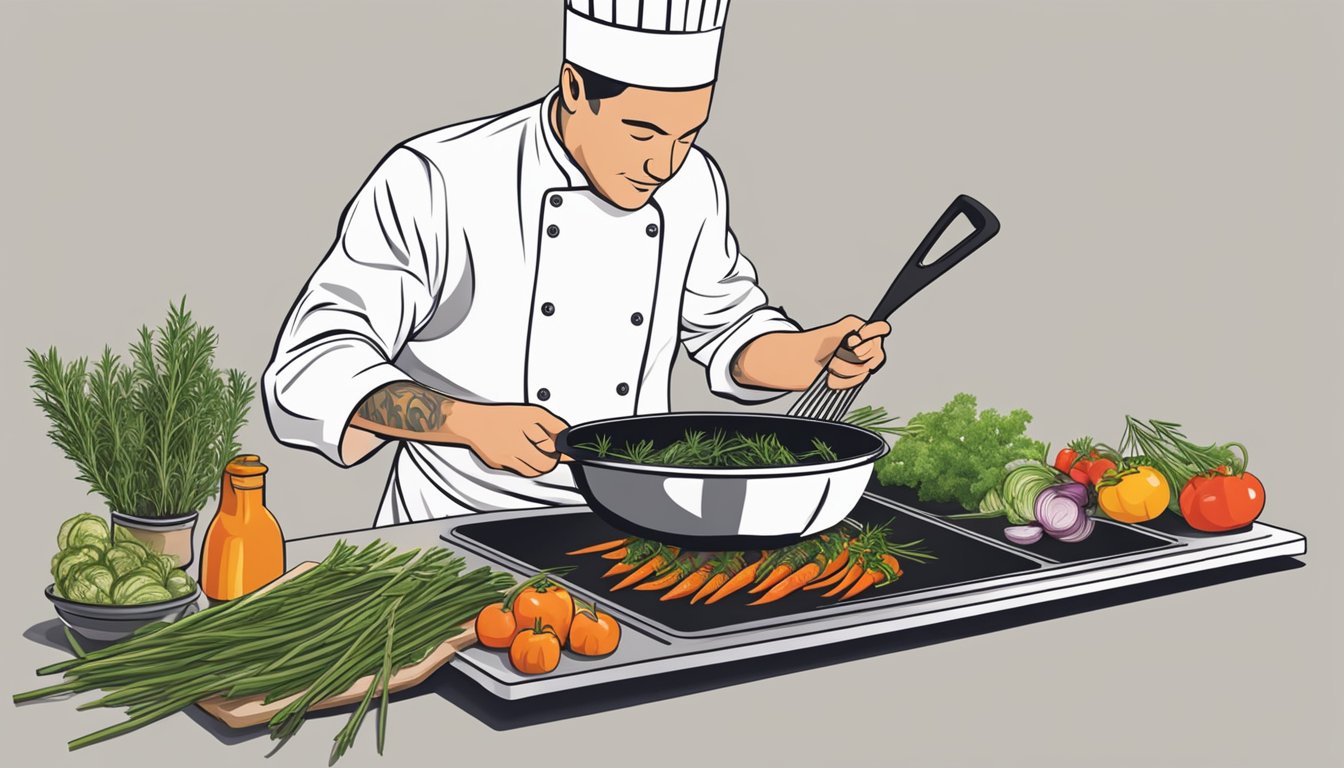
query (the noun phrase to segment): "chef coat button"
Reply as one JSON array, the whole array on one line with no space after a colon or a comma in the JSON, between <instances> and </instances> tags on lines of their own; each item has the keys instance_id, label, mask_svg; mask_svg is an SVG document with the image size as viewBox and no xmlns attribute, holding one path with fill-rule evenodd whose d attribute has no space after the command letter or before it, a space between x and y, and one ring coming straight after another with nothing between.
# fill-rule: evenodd
<instances>
[{"instance_id":1,"label":"chef coat button","mask_svg":"<svg viewBox=\"0 0 1344 768\"><path fill-rule=\"evenodd\" d=\"M537 393L537 399L544 401L548 400L550 396L550 391L546 388L540 388Z\"/></svg>"},{"instance_id":2,"label":"chef coat button","mask_svg":"<svg viewBox=\"0 0 1344 768\"><path fill-rule=\"evenodd\" d=\"M552 224L548 226L546 231L548 236L552 238L557 237L560 231L557 225Z\"/></svg>"},{"instance_id":3,"label":"chef coat button","mask_svg":"<svg viewBox=\"0 0 1344 768\"><path fill-rule=\"evenodd\" d=\"M629 387L627 383L623 382L617 385L616 390L617 394L622 396L626 395L629 391Z\"/></svg>"},{"instance_id":4,"label":"chef coat button","mask_svg":"<svg viewBox=\"0 0 1344 768\"><path fill-rule=\"evenodd\" d=\"M545 302L541 307L541 311L544 315L549 316L553 314L555 310L554 305L550 302Z\"/></svg>"},{"instance_id":5,"label":"chef coat button","mask_svg":"<svg viewBox=\"0 0 1344 768\"><path fill-rule=\"evenodd\" d=\"M562 203L562 199L561 196L557 194L552 194L549 199L550 205L553 207L560 207Z\"/></svg>"},{"instance_id":6,"label":"chef coat button","mask_svg":"<svg viewBox=\"0 0 1344 768\"><path fill-rule=\"evenodd\" d=\"M659 232L659 228L657 224L650 223L646 228L646 234L650 237L656 237Z\"/></svg>"},{"instance_id":7,"label":"chef coat button","mask_svg":"<svg viewBox=\"0 0 1344 768\"><path fill-rule=\"evenodd\" d=\"M634 312L631 316L630 320L632 324L637 326L642 324L644 319L642 314L638 312Z\"/></svg>"}]
</instances>

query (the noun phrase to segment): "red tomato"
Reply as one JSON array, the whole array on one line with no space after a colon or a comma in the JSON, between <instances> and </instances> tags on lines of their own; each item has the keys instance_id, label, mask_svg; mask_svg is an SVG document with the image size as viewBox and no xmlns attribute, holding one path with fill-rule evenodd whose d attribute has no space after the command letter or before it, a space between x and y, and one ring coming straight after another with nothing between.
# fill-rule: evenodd
<instances>
[{"instance_id":1,"label":"red tomato","mask_svg":"<svg viewBox=\"0 0 1344 768\"><path fill-rule=\"evenodd\" d=\"M1115 463L1109 459L1101 458L1091 460L1086 470L1087 479L1090 484L1095 485L1100 482L1106 471L1116 469Z\"/></svg>"},{"instance_id":2,"label":"red tomato","mask_svg":"<svg viewBox=\"0 0 1344 768\"><path fill-rule=\"evenodd\" d=\"M1068 471L1069 476L1076 482L1086 485L1091 483L1088 473L1092 461L1086 458L1079 458Z\"/></svg>"},{"instance_id":3,"label":"red tomato","mask_svg":"<svg viewBox=\"0 0 1344 768\"><path fill-rule=\"evenodd\" d=\"M1068 473L1077 459L1079 455L1077 451L1067 447L1060 450L1054 462L1054 468L1063 473Z\"/></svg>"},{"instance_id":4,"label":"red tomato","mask_svg":"<svg viewBox=\"0 0 1344 768\"><path fill-rule=\"evenodd\" d=\"M1188 523L1195 529L1208 532L1220 532L1234 530L1247 526L1257 518L1264 508L1265 494L1262 483L1250 472L1239 475L1200 475L1191 479L1182 491L1179 501L1180 510Z\"/></svg>"}]
</instances>

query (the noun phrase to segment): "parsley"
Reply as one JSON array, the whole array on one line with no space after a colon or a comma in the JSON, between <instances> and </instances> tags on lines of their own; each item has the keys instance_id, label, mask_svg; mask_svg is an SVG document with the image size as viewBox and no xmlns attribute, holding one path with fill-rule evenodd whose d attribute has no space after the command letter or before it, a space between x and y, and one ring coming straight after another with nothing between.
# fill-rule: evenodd
<instances>
[{"instance_id":1,"label":"parsley","mask_svg":"<svg viewBox=\"0 0 1344 768\"><path fill-rule=\"evenodd\" d=\"M1046 454L1046 446L1024 434L1032 416L1020 408L1003 415L991 408L977 414L977 401L971 394L959 393L939 411L921 413L909 419L910 431L894 443L890 452L877 462L875 469L878 480L884 485L901 485L915 488L921 501L958 503L967 510L975 510L988 492L999 486L1005 475L1005 465L1017 458L1040 458Z\"/></svg>"}]
</instances>

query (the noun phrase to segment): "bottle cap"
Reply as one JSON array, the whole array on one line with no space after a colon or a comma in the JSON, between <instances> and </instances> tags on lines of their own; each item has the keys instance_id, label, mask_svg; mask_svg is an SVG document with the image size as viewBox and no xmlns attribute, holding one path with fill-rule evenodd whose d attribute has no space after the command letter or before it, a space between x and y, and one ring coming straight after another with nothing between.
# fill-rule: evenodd
<instances>
[{"instance_id":1,"label":"bottle cap","mask_svg":"<svg viewBox=\"0 0 1344 768\"><path fill-rule=\"evenodd\" d=\"M226 466L226 473L238 477L248 477L265 475L268 469L260 460L258 456L249 454L236 457Z\"/></svg>"}]
</instances>

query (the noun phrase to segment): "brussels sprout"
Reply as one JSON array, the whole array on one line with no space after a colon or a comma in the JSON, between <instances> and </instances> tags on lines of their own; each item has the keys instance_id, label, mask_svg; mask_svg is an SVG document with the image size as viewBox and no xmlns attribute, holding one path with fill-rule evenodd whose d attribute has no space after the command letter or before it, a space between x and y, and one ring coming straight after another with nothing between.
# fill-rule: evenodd
<instances>
[{"instance_id":1,"label":"brussels sprout","mask_svg":"<svg viewBox=\"0 0 1344 768\"><path fill-rule=\"evenodd\" d=\"M173 596L165 587L156 584L143 587L137 590L126 598L123 604L128 605L139 605L170 600Z\"/></svg>"},{"instance_id":2,"label":"brussels sprout","mask_svg":"<svg viewBox=\"0 0 1344 768\"><path fill-rule=\"evenodd\" d=\"M86 563L73 568L67 576L66 581L67 586L76 581L90 582L105 592L111 592L115 577L112 571L104 565L95 563Z\"/></svg>"},{"instance_id":3,"label":"brussels sprout","mask_svg":"<svg viewBox=\"0 0 1344 768\"><path fill-rule=\"evenodd\" d=\"M143 559L153 554L149 548L144 543L137 540L128 540L120 542L116 545L134 553L137 557L138 561Z\"/></svg>"},{"instance_id":4,"label":"brussels sprout","mask_svg":"<svg viewBox=\"0 0 1344 768\"><path fill-rule=\"evenodd\" d=\"M181 571L175 571L166 578L165 587L172 593L173 597L182 597L190 594L194 592L196 588L196 584L189 575Z\"/></svg>"},{"instance_id":5,"label":"brussels sprout","mask_svg":"<svg viewBox=\"0 0 1344 768\"><path fill-rule=\"evenodd\" d=\"M64 551L56 567L55 578L58 584L65 582L69 574L75 566L87 563L99 563L101 559L101 552L91 547L81 547Z\"/></svg>"},{"instance_id":6,"label":"brussels sprout","mask_svg":"<svg viewBox=\"0 0 1344 768\"><path fill-rule=\"evenodd\" d=\"M57 539L60 550L81 546L84 541L91 540L107 541L110 537L107 523L101 516L86 513L82 513L65 521L60 527Z\"/></svg>"},{"instance_id":7,"label":"brussels sprout","mask_svg":"<svg viewBox=\"0 0 1344 768\"><path fill-rule=\"evenodd\" d=\"M65 553L64 551L58 551L52 558L50 564L50 573L55 581L58 571L58 565Z\"/></svg>"},{"instance_id":8,"label":"brussels sprout","mask_svg":"<svg viewBox=\"0 0 1344 768\"><path fill-rule=\"evenodd\" d=\"M114 546L105 554L103 560L114 572L118 578L142 566L144 558L139 548L122 543Z\"/></svg>"},{"instance_id":9,"label":"brussels sprout","mask_svg":"<svg viewBox=\"0 0 1344 768\"><path fill-rule=\"evenodd\" d=\"M161 580L155 572L145 569L138 569L130 572L116 580L111 593L113 601L118 604L130 604L130 598L138 591L149 586L156 586L161 587Z\"/></svg>"},{"instance_id":10,"label":"brussels sprout","mask_svg":"<svg viewBox=\"0 0 1344 768\"><path fill-rule=\"evenodd\" d=\"M128 527L113 525L112 529L113 533L112 539L114 544L126 542L132 542L139 543Z\"/></svg>"},{"instance_id":11,"label":"brussels sprout","mask_svg":"<svg viewBox=\"0 0 1344 768\"><path fill-rule=\"evenodd\" d=\"M110 544L107 540L99 539L86 538L81 540L77 546L91 548L97 550L101 554L106 552L109 548Z\"/></svg>"},{"instance_id":12,"label":"brussels sprout","mask_svg":"<svg viewBox=\"0 0 1344 768\"><path fill-rule=\"evenodd\" d=\"M107 593L91 582L83 580L71 580L66 583L63 596L72 601L91 604L111 604L113 601Z\"/></svg>"},{"instance_id":13,"label":"brussels sprout","mask_svg":"<svg viewBox=\"0 0 1344 768\"><path fill-rule=\"evenodd\" d=\"M166 580L172 572L176 571L177 557L168 555L151 555L143 561L142 567L148 570L153 570L159 575L160 581Z\"/></svg>"}]
</instances>

